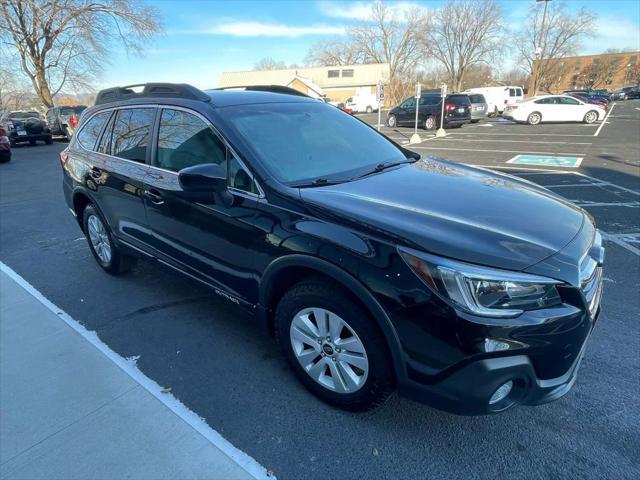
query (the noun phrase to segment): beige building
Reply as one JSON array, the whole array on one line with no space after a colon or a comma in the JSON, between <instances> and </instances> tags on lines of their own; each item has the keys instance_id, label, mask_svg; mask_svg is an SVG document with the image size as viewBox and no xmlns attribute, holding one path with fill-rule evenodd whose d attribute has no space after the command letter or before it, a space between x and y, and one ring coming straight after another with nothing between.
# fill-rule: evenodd
<instances>
[{"instance_id":1,"label":"beige building","mask_svg":"<svg viewBox=\"0 0 640 480\"><path fill-rule=\"evenodd\" d=\"M389 64L363 64L361 65L354 65L302 68L275 70L253 71L223 72L218 87L237 87L257 85L279 85L288 86L315 98L325 96L334 101L343 101L349 97L360 94L375 94L377 85L380 80L387 86L389 78Z\"/></svg>"}]
</instances>

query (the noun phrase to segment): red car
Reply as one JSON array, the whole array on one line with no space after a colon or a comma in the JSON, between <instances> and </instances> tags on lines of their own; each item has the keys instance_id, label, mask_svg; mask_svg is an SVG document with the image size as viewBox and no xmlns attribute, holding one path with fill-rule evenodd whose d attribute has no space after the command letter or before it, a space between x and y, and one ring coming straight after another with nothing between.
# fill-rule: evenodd
<instances>
[{"instance_id":1,"label":"red car","mask_svg":"<svg viewBox=\"0 0 640 480\"><path fill-rule=\"evenodd\" d=\"M595 97L588 96L577 94L569 94L572 96L586 103L593 104L605 110L606 111L608 111L608 102L602 100Z\"/></svg>"},{"instance_id":2,"label":"red car","mask_svg":"<svg viewBox=\"0 0 640 480\"><path fill-rule=\"evenodd\" d=\"M5 130L0 126L0 163L9 162L11 159L11 148L10 141Z\"/></svg>"}]
</instances>

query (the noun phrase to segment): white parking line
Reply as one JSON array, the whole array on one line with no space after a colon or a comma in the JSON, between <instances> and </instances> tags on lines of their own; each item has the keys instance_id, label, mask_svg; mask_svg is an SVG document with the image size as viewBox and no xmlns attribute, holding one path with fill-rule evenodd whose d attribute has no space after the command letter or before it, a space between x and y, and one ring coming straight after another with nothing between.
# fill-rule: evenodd
<instances>
[{"instance_id":1,"label":"white parking line","mask_svg":"<svg viewBox=\"0 0 640 480\"><path fill-rule=\"evenodd\" d=\"M551 152L529 151L502 150L480 149L466 149L456 148L438 147L416 146L416 148L435 150L462 151L478 152L501 153L531 154L549 155L568 156L579 156L584 154L582 153L571 153Z\"/></svg>"},{"instance_id":2,"label":"white parking line","mask_svg":"<svg viewBox=\"0 0 640 480\"><path fill-rule=\"evenodd\" d=\"M623 239L623 238L627 237L631 235L639 235L637 234L611 234L600 231L604 239L612 242L623 248L633 253L638 256L640 256L640 249L632 245Z\"/></svg>"},{"instance_id":3,"label":"white parking line","mask_svg":"<svg viewBox=\"0 0 640 480\"><path fill-rule=\"evenodd\" d=\"M636 208L640 207L640 202L595 202L575 200L570 200L575 204L581 207L611 207L609 206L617 207L621 207Z\"/></svg>"},{"instance_id":4,"label":"white parking line","mask_svg":"<svg viewBox=\"0 0 640 480\"><path fill-rule=\"evenodd\" d=\"M540 174L554 174L558 175L567 174L577 175L590 180L599 186L610 186L629 193L640 196L640 192L599 178L590 176L580 172L564 170L554 170L542 168L528 168L508 166L502 164L493 166L482 166L470 164L466 164L470 166L488 168L498 170L517 170L527 172L517 174L525 176Z\"/></svg>"},{"instance_id":5,"label":"white parking line","mask_svg":"<svg viewBox=\"0 0 640 480\"><path fill-rule=\"evenodd\" d=\"M605 116L602 122L599 127L596 131L593 136L595 136L597 137L607 121L608 118L616 104L616 102L614 102L611 106L609 110Z\"/></svg>"},{"instance_id":6,"label":"white parking line","mask_svg":"<svg viewBox=\"0 0 640 480\"><path fill-rule=\"evenodd\" d=\"M494 136L524 136L533 137L538 136L543 137L547 136L551 137L555 136L564 137L591 137L594 135L582 134L566 134L533 132L531 133L486 133L483 131L476 132L454 132L448 133L448 136L469 135Z\"/></svg>"},{"instance_id":7,"label":"white parking line","mask_svg":"<svg viewBox=\"0 0 640 480\"><path fill-rule=\"evenodd\" d=\"M489 139L465 139L457 138L455 139L450 139L451 141L462 142L494 142L517 143L545 144L553 144L576 145L592 145L592 142L564 142L542 141L514 140L503 140L495 139L497 140ZM449 137L445 137L443 139L445 140Z\"/></svg>"}]
</instances>

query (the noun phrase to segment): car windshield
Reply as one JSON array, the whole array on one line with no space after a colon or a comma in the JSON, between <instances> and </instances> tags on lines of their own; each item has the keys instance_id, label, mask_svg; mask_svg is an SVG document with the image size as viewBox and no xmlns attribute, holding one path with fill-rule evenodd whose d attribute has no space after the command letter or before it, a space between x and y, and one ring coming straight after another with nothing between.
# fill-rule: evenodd
<instances>
[{"instance_id":1,"label":"car windshield","mask_svg":"<svg viewBox=\"0 0 640 480\"><path fill-rule=\"evenodd\" d=\"M246 141L255 154L279 181L289 184L307 183L319 179L330 181L343 181L354 177L358 173L384 163L407 161L406 157L399 148L362 122L329 105L317 103L277 103L230 106L225 112L225 117L230 120L231 125Z\"/></svg>"},{"instance_id":2,"label":"car windshield","mask_svg":"<svg viewBox=\"0 0 640 480\"><path fill-rule=\"evenodd\" d=\"M36 118L40 118L39 114L36 112L14 112L9 115L9 118L14 119L19 119Z\"/></svg>"}]
</instances>

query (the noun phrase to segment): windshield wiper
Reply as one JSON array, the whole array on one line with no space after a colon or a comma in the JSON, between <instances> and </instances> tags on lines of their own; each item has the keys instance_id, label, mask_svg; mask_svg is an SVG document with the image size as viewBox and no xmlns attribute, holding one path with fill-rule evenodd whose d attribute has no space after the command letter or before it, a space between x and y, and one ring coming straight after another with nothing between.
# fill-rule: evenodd
<instances>
[{"instance_id":1,"label":"windshield wiper","mask_svg":"<svg viewBox=\"0 0 640 480\"><path fill-rule=\"evenodd\" d=\"M403 164L416 162L419 159L412 158L404 160L395 162L383 162L378 164L372 169L361 174L354 178L360 178L365 177L372 174L379 173L387 169Z\"/></svg>"},{"instance_id":2,"label":"windshield wiper","mask_svg":"<svg viewBox=\"0 0 640 480\"><path fill-rule=\"evenodd\" d=\"M330 179L322 177L313 180L313 181L289 185L292 187L299 188L325 186L339 184L345 182L349 180L342 180Z\"/></svg>"}]
</instances>

